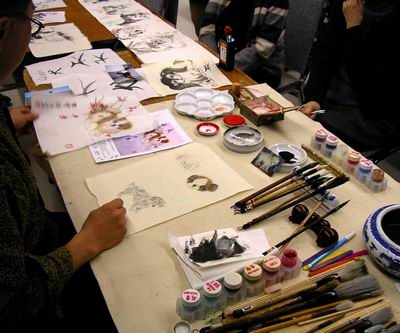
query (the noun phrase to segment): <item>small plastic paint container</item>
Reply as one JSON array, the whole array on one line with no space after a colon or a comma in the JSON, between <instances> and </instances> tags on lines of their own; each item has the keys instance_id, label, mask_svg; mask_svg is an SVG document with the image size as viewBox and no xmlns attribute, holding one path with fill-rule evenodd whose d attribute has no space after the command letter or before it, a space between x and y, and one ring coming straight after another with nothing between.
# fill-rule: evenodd
<instances>
[{"instance_id":1,"label":"small plastic paint container","mask_svg":"<svg viewBox=\"0 0 400 333\"><path fill-rule=\"evenodd\" d=\"M337 137L333 135L329 135L326 140L324 144L323 146L322 144L321 151L322 155L326 157L331 158L332 154L335 150L337 148L338 144L339 141Z\"/></svg>"},{"instance_id":2,"label":"small plastic paint container","mask_svg":"<svg viewBox=\"0 0 400 333\"><path fill-rule=\"evenodd\" d=\"M251 297L259 294L263 292L264 287L263 272L262 268L257 264L249 264L244 267L243 274L245 279L246 295L247 297Z\"/></svg>"},{"instance_id":3,"label":"small plastic paint container","mask_svg":"<svg viewBox=\"0 0 400 333\"><path fill-rule=\"evenodd\" d=\"M280 277L281 261L279 257L272 255L268 255L270 256L267 256L263 259L262 266L264 270L264 275L263 279L264 281L264 288L268 288L280 282Z\"/></svg>"},{"instance_id":4,"label":"small plastic paint container","mask_svg":"<svg viewBox=\"0 0 400 333\"><path fill-rule=\"evenodd\" d=\"M366 183L367 180L371 173L373 166L373 162L370 160L366 159L362 159L357 167L354 171L354 177L359 181L362 183Z\"/></svg>"},{"instance_id":5,"label":"small plastic paint container","mask_svg":"<svg viewBox=\"0 0 400 333\"><path fill-rule=\"evenodd\" d=\"M318 151L321 150L321 149L327 138L328 134L328 133L325 129L321 128L317 130L311 140L310 146L314 149Z\"/></svg>"},{"instance_id":6,"label":"small plastic paint container","mask_svg":"<svg viewBox=\"0 0 400 333\"><path fill-rule=\"evenodd\" d=\"M349 148L347 145L343 144L338 144L337 148L333 151L331 158L332 161L337 165L342 166L343 164L347 159Z\"/></svg>"},{"instance_id":7,"label":"small plastic paint container","mask_svg":"<svg viewBox=\"0 0 400 333\"><path fill-rule=\"evenodd\" d=\"M175 323L172 327L172 333L190 333L192 332L192 328L189 322L183 320Z\"/></svg>"},{"instance_id":8,"label":"small plastic paint container","mask_svg":"<svg viewBox=\"0 0 400 333\"><path fill-rule=\"evenodd\" d=\"M200 319L204 317L204 308L201 303L201 296L199 291L194 289L185 289L180 297L177 302L176 309L177 314L184 320L191 322Z\"/></svg>"},{"instance_id":9,"label":"small plastic paint container","mask_svg":"<svg viewBox=\"0 0 400 333\"><path fill-rule=\"evenodd\" d=\"M205 315L208 315L214 313L219 310L223 309L226 305L226 297L224 293L223 294L223 289L221 283L216 280L206 282L203 286L202 292L203 298L202 302L205 310Z\"/></svg>"},{"instance_id":10,"label":"small plastic paint container","mask_svg":"<svg viewBox=\"0 0 400 333\"><path fill-rule=\"evenodd\" d=\"M352 150L349 152L348 152L346 161L344 163L343 167L345 172L350 173L348 174L353 174L360 161L362 156L359 152Z\"/></svg>"},{"instance_id":11,"label":"small plastic paint container","mask_svg":"<svg viewBox=\"0 0 400 333\"><path fill-rule=\"evenodd\" d=\"M234 127L245 125L246 122L244 117L240 115L236 115L232 114L233 115L228 115L222 118L225 125L229 128Z\"/></svg>"},{"instance_id":12,"label":"small plastic paint container","mask_svg":"<svg viewBox=\"0 0 400 333\"><path fill-rule=\"evenodd\" d=\"M223 282L225 289L227 304L233 304L239 302L245 298L246 296L246 289L243 283L243 279L241 275L239 273L233 272L235 273L230 273L225 276Z\"/></svg>"},{"instance_id":13,"label":"small plastic paint container","mask_svg":"<svg viewBox=\"0 0 400 333\"><path fill-rule=\"evenodd\" d=\"M378 192L383 191L387 188L387 179L385 178L385 174L383 170L377 168L377 169L372 170L372 171L369 178L367 179L366 184L369 189L374 192Z\"/></svg>"},{"instance_id":14,"label":"small plastic paint container","mask_svg":"<svg viewBox=\"0 0 400 333\"><path fill-rule=\"evenodd\" d=\"M196 127L197 132L201 135L206 136L213 136L217 134L219 130L219 126L218 125L211 122L205 122L198 124Z\"/></svg>"},{"instance_id":15,"label":"small plastic paint container","mask_svg":"<svg viewBox=\"0 0 400 333\"><path fill-rule=\"evenodd\" d=\"M290 248L286 248L283 252L281 256L282 267L281 270L281 279L286 280L294 278L300 274L302 263L297 254L296 250Z\"/></svg>"}]
</instances>

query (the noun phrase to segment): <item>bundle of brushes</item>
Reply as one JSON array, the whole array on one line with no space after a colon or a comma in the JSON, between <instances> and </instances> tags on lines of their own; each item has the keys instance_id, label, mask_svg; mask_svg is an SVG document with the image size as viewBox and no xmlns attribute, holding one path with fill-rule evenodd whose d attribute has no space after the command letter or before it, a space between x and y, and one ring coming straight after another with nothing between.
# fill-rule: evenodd
<instances>
[{"instance_id":1,"label":"bundle of brushes","mask_svg":"<svg viewBox=\"0 0 400 333\"><path fill-rule=\"evenodd\" d=\"M256 330L256 332L269 332L277 329L294 325L304 321L335 314L340 315L357 307L353 302L381 294L378 282L373 276L367 274L364 262L358 262L336 272L312 282L308 281L300 286L294 286L277 296L262 298L254 300L250 303L231 311L225 311L219 323L202 328L200 332L247 332Z\"/></svg>"},{"instance_id":2,"label":"bundle of brushes","mask_svg":"<svg viewBox=\"0 0 400 333\"><path fill-rule=\"evenodd\" d=\"M292 193L296 194L279 205L258 217L240 227L238 230L247 229L253 225L258 223L306 200L317 195L325 195L331 189L341 185L350 179L345 176L339 176L332 179L317 175L311 176L310 173L315 173L325 167L317 165L319 163L311 163L297 170L264 188L235 203L232 207L236 213L244 213L259 206Z\"/></svg>"}]
</instances>

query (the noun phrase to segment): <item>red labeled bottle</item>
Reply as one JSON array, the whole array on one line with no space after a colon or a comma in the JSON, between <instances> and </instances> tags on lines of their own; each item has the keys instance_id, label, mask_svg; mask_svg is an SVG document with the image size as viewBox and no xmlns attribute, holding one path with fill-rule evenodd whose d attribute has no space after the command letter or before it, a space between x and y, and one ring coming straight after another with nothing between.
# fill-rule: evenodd
<instances>
[{"instance_id":1,"label":"red labeled bottle","mask_svg":"<svg viewBox=\"0 0 400 333\"><path fill-rule=\"evenodd\" d=\"M234 69L235 61L236 42L232 34L232 28L229 26L224 26L224 37L219 39L219 66L226 71L231 71Z\"/></svg>"}]
</instances>

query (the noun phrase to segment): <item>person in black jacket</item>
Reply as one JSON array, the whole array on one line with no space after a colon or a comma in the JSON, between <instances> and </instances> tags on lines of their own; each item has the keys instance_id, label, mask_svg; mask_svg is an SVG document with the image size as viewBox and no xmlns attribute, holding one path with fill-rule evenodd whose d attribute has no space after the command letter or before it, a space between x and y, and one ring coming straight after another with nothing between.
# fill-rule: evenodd
<instances>
[{"instance_id":1,"label":"person in black jacket","mask_svg":"<svg viewBox=\"0 0 400 333\"><path fill-rule=\"evenodd\" d=\"M399 47L400 43L400 1L394 0L332 0L330 6L327 22L322 29L312 61L311 74L304 91L307 103L302 108L303 113L313 118L311 112L322 108L327 110L325 114L319 114L315 119L353 148L363 152L389 147L400 141L400 118L398 114L398 84L390 83L400 77L399 61L400 57Z\"/></svg>"}]
</instances>

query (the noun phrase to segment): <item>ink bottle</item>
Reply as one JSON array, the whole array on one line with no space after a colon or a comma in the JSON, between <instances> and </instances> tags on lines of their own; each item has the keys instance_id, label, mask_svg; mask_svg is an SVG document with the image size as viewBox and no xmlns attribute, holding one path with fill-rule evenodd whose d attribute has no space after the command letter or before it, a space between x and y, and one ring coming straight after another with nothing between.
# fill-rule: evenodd
<instances>
[{"instance_id":1,"label":"ink bottle","mask_svg":"<svg viewBox=\"0 0 400 333\"><path fill-rule=\"evenodd\" d=\"M236 46L236 42L232 34L232 28L229 26L224 26L224 36L220 39L218 44L219 46L219 66L226 71L231 71L234 69L235 59Z\"/></svg>"},{"instance_id":2,"label":"ink bottle","mask_svg":"<svg viewBox=\"0 0 400 333\"><path fill-rule=\"evenodd\" d=\"M264 277L263 277L265 289L264 290L265 293L269 293L274 291L280 289L279 285L280 283L280 275L281 261L279 257L272 255L268 255L270 256L267 256L263 259L262 266L264 270Z\"/></svg>"},{"instance_id":3,"label":"ink bottle","mask_svg":"<svg viewBox=\"0 0 400 333\"><path fill-rule=\"evenodd\" d=\"M202 294L203 298L202 301L205 311L205 315L208 315L214 313L219 310L223 309L226 305L226 296L223 292L222 286L220 282L216 280L211 281L207 282L203 285Z\"/></svg>"},{"instance_id":4,"label":"ink bottle","mask_svg":"<svg viewBox=\"0 0 400 333\"><path fill-rule=\"evenodd\" d=\"M360 161L362 156L361 155L359 152L353 150L348 153L346 161L344 163L343 167L345 172L352 174L353 174Z\"/></svg>"},{"instance_id":5,"label":"ink bottle","mask_svg":"<svg viewBox=\"0 0 400 333\"><path fill-rule=\"evenodd\" d=\"M321 150L321 149L327 138L328 134L328 133L325 129L321 128L317 130L311 140L310 147L318 151Z\"/></svg>"},{"instance_id":6,"label":"ink bottle","mask_svg":"<svg viewBox=\"0 0 400 333\"><path fill-rule=\"evenodd\" d=\"M228 273L224 278L223 282L225 289L227 304L233 304L239 302L245 298L246 296L246 289L243 283L243 279L241 275L238 273Z\"/></svg>"},{"instance_id":7,"label":"ink bottle","mask_svg":"<svg viewBox=\"0 0 400 333\"><path fill-rule=\"evenodd\" d=\"M385 190L387 186L387 179L385 179L385 174L383 170L379 169L373 169L371 173L370 177L367 179L366 184L369 189L370 189L374 192L379 192Z\"/></svg>"},{"instance_id":8,"label":"ink bottle","mask_svg":"<svg viewBox=\"0 0 400 333\"><path fill-rule=\"evenodd\" d=\"M373 166L373 162L367 159L362 159L356 169L354 171L354 177L359 181L362 183L366 183L367 180L371 173L372 168Z\"/></svg>"},{"instance_id":9,"label":"ink bottle","mask_svg":"<svg viewBox=\"0 0 400 333\"><path fill-rule=\"evenodd\" d=\"M331 158L333 152L334 152L337 147L338 143L338 139L337 137L333 135L329 135L326 140L324 145L321 147L321 151L322 155L326 157Z\"/></svg>"},{"instance_id":10,"label":"ink bottle","mask_svg":"<svg viewBox=\"0 0 400 333\"><path fill-rule=\"evenodd\" d=\"M294 278L300 274L302 263L297 254L296 250L290 248L286 248L282 253L281 258L282 265L281 272L281 279L286 280Z\"/></svg>"},{"instance_id":11,"label":"ink bottle","mask_svg":"<svg viewBox=\"0 0 400 333\"><path fill-rule=\"evenodd\" d=\"M243 274L245 279L246 295L247 297L251 297L259 294L263 292L265 281L264 283L262 268L257 264L249 264L244 267Z\"/></svg>"},{"instance_id":12,"label":"ink bottle","mask_svg":"<svg viewBox=\"0 0 400 333\"><path fill-rule=\"evenodd\" d=\"M185 289L180 297L177 302L176 309L177 314L184 320L191 322L200 319L204 317L204 308L201 303L201 297L200 292L194 289Z\"/></svg>"}]
</instances>

